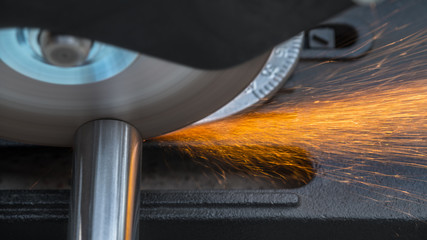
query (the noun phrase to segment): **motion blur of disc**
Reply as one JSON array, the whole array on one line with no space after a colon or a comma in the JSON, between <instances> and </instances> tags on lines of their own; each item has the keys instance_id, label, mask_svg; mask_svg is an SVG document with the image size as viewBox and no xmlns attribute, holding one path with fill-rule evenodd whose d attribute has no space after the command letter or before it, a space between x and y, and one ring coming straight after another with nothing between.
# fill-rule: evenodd
<instances>
[{"instance_id":1,"label":"motion blur of disc","mask_svg":"<svg viewBox=\"0 0 427 240\"><path fill-rule=\"evenodd\" d=\"M268 57L268 53L234 68L218 71L205 71L179 65L143 55L136 55L130 60L129 56L116 64L129 61L126 68L114 75L110 76L114 66L110 65L94 68L86 66L82 71L73 72L76 68L61 70L51 75L49 70L45 72L43 62L32 64L15 57L21 53L12 52L13 44L8 42L15 32L0 35L0 137L35 144L58 146L71 146L76 129L86 122L97 119L117 119L125 121L138 128L143 138L154 137L183 127L203 118L223 106L245 89L260 70ZM109 77L103 80L79 82L79 79L89 79L100 75ZM17 45L22 44L18 38ZM74 82L70 85L67 81Z\"/></svg>"}]
</instances>

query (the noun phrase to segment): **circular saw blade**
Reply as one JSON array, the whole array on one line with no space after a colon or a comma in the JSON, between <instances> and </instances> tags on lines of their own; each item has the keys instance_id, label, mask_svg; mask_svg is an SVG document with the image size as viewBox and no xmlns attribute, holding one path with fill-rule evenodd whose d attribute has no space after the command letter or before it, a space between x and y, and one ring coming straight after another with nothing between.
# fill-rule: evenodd
<instances>
[{"instance_id":1,"label":"circular saw blade","mask_svg":"<svg viewBox=\"0 0 427 240\"><path fill-rule=\"evenodd\" d=\"M92 83L71 85L57 84L40 81L19 73L0 60L0 137L34 144L58 146L71 146L76 129L86 122L97 119L117 119L125 121L138 128L144 138L154 137L183 127L208 115L227 103L242 91L253 79L266 61L268 54L264 55L243 64L230 69L218 71L205 71L192 68L141 55L127 68L119 74L104 80Z\"/></svg>"}]
</instances>

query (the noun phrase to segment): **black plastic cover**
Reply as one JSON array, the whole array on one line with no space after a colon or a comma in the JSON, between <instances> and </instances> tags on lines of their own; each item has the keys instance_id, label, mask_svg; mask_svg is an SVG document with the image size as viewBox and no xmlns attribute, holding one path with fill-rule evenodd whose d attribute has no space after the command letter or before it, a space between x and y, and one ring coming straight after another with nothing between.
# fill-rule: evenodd
<instances>
[{"instance_id":1,"label":"black plastic cover","mask_svg":"<svg viewBox=\"0 0 427 240\"><path fill-rule=\"evenodd\" d=\"M217 69L229 67L243 62L263 53L279 43L353 5L350 0L192 0L129 0L123 1L101 0L75 0L69 1L47 0L0 0L0 27L34 27L48 29L52 31L84 37L112 44L153 56L182 64L205 69Z\"/></svg>"}]
</instances>

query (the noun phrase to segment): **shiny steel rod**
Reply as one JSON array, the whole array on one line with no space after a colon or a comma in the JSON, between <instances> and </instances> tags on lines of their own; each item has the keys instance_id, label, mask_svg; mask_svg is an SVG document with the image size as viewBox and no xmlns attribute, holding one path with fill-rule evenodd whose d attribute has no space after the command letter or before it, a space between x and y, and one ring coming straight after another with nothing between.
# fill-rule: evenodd
<instances>
[{"instance_id":1,"label":"shiny steel rod","mask_svg":"<svg viewBox=\"0 0 427 240\"><path fill-rule=\"evenodd\" d=\"M132 126L124 122L116 120L97 120L85 124L78 129L75 137L73 175L69 232L69 240L133 240L138 238L139 222L139 197L142 142L139 132Z\"/></svg>"}]
</instances>

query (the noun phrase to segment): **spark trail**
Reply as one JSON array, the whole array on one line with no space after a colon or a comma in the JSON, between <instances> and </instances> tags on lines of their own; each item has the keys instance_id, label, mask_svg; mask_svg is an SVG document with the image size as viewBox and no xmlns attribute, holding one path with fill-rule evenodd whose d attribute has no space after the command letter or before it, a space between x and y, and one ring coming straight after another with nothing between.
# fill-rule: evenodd
<instances>
[{"instance_id":1,"label":"spark trail","mask_svg":"<svg viewBox=\"0 0 427 240\"><path fill-rule=\"evenodd\" d=\"M253 112L233 117L225 120L199 126L194 126L157 138L156 141L180 146L181 151L195 158L204 159L203 164L216 168L219 173L225 169L235 169L253 175L292 181L298 178L309 181L314 169L302 163L308 157L321 167L316 174L321 177L367 189L387 198L394 198L416 203L427 201L427 192L418 192L408 189L402 189L397 186L386 186L378 183L377 178L393 178L396 182L403 181L426 185L427 181L427 47L427 30L424 28L394 41L375 48L361 61L357 61L351 64L342 64L331 72L316 75L314 81L323 82L322 86L297 86L294 90L299 94L306 97L288 97L286 102L274 102ZM382 24L375 22L373 26L373 33L376 39L386 37L390 32L407 28L409 24L393 27L386 22ZM334 62L323 62L316 65L299 69L300 72L313 70L326 64L333 66ZM404 174L392 170L399 167L408 169ZM283 174L283 168L291 169L292 174ZM391 18L397 11L384 18Z\"/></svg>"}]
</instances>

